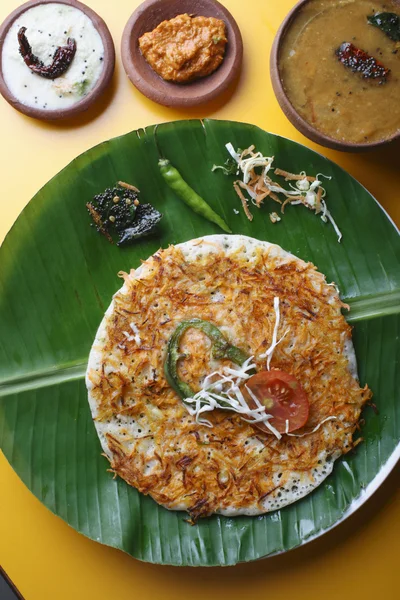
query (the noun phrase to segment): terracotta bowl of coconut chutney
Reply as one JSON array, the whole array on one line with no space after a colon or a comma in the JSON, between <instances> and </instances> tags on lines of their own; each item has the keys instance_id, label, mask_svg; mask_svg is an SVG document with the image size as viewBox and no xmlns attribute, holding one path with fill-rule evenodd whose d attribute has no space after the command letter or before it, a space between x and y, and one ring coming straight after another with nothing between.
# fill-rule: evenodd
<instances>
[{"instance_id":1,"label":"terracotta bowl of coconut chutney","mask_svg":"<svg viewBox=\"0 0 400 600\"><path fill-rule=\"evenodd\" d=\"M11 13L0 27L0 92L8 103L19 111L31 117L44 120L56 120L70 118L90 108L108 87L114 71L115 63L115 50L111 35L105 22L91 8L75 0L30 0ZM53 77L51 66L55 64L57 48L66 48L69 39L76 49L71 59L63 65L64 72ZM26 28L26 36L34 56L32 62L39 65L40 74L31 70L19 51L18 35L22 28Z\"/></svg>"},{"instance_id":2,"label":"terracotta bowl of coconut chutney","mask_svg":"<svg viewBox=\"0 0 400 600\"><path fill-rule=\"evenodd\" d=\"M381 28L376 25L384 12L394 15L391 20L400 28L400 0L350 0L346 4L329 0L301 0L287 16L279 28L272 47L270 59L270 70L273 88L282 110L293 125L304 135L316 143L338 150L356 152L377 148L400 138L400 42L393 39Z\"/></svg>"}]
</instances>

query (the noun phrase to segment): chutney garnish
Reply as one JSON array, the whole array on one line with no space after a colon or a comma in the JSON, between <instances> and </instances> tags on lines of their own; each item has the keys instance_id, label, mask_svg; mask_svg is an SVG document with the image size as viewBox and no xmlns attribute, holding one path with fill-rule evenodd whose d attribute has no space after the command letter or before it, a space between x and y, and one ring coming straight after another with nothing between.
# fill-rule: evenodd
<instances>
[{"instance_id":1,"label":"chutney garnish","mask_svg":"<svg viewBox=\"0 0 400 600\"><path fill-rule=\"evenodd\" d=\"M386 68L381 62L370 55L350 42L343 42L335 53L341 63L345 66L349 68L354 72L358 72L366 79L379 79L381 84L386 81L391 69Z\"/></svg>"},{"instance_id":2,"label":"chutney garnish","mask_svg":"<svg viewBox=\"0 0 400 600\"><path fill-rule=\"evenodd\" d=\"M76 52L76 41L72 38L67 38L67 45L57 47L53 56L53 62L49 65L45 65L33 52L25 33L27 28L22 26L18 32L19 51L25 63L31 71L42 77L53 80L65 73L71 64Z\"/></svg>"}]
</instances>

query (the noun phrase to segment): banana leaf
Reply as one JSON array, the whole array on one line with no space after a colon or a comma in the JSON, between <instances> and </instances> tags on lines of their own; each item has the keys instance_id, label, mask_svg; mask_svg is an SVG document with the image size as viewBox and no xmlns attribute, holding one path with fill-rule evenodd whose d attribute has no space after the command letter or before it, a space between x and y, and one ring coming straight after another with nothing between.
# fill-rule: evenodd
<instances>
[{"instance_id":1,"label":"banana leaf","mask_svg":"<svg viewBox=\"0 0 400 600\"><path fill-rule=\"evenodd\" d=\"M397 230L380 206L356 180L326 158L296 143L245 124L224 121L198 120L169 123L142 129L103 143L78 157L36 194L17 220L0 250L0 445L7 458L29 489L52 511L85 536L120 549L141 560L165 564L203 566L235 564L286 551L320 535L347 516L370 495L388 473L400 454L400 358L400 244ZM189 526L184 513L168 511L109 473L89 412L84 379L87 357L98 326L112 296L122 284L116 273L136 266L157 249L203 235L221 232L218 227L195 214L167 188L156 166L160 155L165 156L178 168L188 182L226 220L232 231L276 243L316 266L340 287L342 298L352 306L348 318L354 325L354 339L361 383L369 383L379 412L366 407L361 434L364 443L337 462L331 476L309 496L279 511L255 518L212 516ZM210 171L214 163L221 164L228 158L224 145L228 142L243 149L253 144L266 155L274 155L278 166L296 173L306 169L309 174L322 173L333 178L325 183L329 207L344 236L340 245L333 228L302 206L288 206L282 221L273 225L268 216L277 206L268 203L256 212L253 222L247 221L232 187L232 178ZM154 205L164 216L156 234L123 249L111 244L91 226L84 203L120 179L138 186L143 200Z\"/></svg>"}]
</instances>

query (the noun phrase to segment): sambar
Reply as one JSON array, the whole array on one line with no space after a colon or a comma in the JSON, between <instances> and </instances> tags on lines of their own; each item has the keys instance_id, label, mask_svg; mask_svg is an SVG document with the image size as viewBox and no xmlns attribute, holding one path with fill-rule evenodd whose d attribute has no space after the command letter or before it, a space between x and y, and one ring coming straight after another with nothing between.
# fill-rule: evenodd
<instances>
[{"instance_id":1,"label":"sambar","mask_svg":"<svg viewBox=\"0 0 400 600\"><path fill-rule=\"evenodd\" d=\"M400 2L396 0L379 1L367 0L309 0L296 14L283 37L278 58L280 78L286 94L293 107L311 126L335 140L360 144L367 144L390 138L400 131L400 42L392 39L382 30L368 22L368 17L381 13L390 12L400 16ZM341 62L339 50L345 42L364 52L376 63L383 66L388 75L384 78L364 76L363 72Z\"/></svg>"}]
</instances>

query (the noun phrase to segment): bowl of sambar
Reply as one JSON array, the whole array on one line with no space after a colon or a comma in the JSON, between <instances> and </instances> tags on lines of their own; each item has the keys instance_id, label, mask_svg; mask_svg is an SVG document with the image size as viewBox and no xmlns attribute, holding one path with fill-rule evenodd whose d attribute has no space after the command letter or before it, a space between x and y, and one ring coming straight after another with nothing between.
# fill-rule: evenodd
<instances>
[{"instance_id":1,"label":"bowl of sambar","mask_svg":"<svg viewBox=\"0 0 400 600\"><path fill-rule=\"evenodd\" d=\"M301 0L286 17L275 38L271 53L271 75L273 87L281 108L295 127L310 139L322 145L339 150L358 151L375 148L400 137L400 0Z\"/></svg>"}]
</instances>

